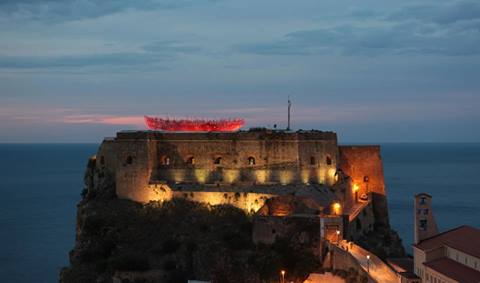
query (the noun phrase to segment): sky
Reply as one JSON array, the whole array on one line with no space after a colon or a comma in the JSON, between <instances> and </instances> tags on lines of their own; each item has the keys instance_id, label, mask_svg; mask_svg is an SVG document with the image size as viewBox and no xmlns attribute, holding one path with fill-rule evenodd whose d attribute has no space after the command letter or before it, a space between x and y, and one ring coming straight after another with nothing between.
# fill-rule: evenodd
<instances>
[{"instance_id":1,"label":"sky","mask_svg":"<svg viewBox=\"0 0 480 283\"><path fill-rule=\"evenodd\" d=\"M297 129L317 129L337 132L340 143L369 142L480 142L480 1L409 0L399 1L352 1L214 0L148 0L140 1L104 0L0 0L0 143L31 142L99 142L106 136L114 136L118 130L144 129L143 115L184 118L222 118L237 117L246 119L246 126L286 127L288 95L292 101L292 128Z\"/></svg>"}]
</instances>

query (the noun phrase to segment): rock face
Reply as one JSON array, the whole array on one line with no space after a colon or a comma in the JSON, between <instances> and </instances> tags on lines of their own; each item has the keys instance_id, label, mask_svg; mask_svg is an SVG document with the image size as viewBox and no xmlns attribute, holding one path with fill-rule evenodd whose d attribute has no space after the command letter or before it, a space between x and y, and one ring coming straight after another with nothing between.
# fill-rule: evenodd
<instances>
[{"instance_id":1,"label":"rock face","mask_svg":"<svg viewBox=\"0 0 480 283\"><path fill-rule=\"evenodd\" d=\"M70 253L70 266L62 269L59 281L64 283L85 282L185 282L190 279L218 282L261 282L278 279L278 269L287 268L292 279L303 279L320 265L318 257L314 256L301 230L293 231L271 245L254 244L252 240L252 219L244 211L229 205L210 206L182 199L175 199L165 202L153 202L142 204L127 200L118 199L115 194L115 183L113 178L95 166L96 159L92 158L89 162L85 178L85 188L82 194L83 198L78 205L77 222L77 233L75 247Z\"/></svg>"}]
</instances>

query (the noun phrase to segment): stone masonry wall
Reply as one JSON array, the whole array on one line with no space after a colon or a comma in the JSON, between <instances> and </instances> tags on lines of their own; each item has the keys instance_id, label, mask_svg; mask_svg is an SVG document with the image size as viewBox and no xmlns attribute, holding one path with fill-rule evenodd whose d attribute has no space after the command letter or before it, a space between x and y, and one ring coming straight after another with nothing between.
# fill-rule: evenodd
<instances>
[{"instance_id":1,"label":"stone masonry wall","mask_svg":"<svg viewBox=\"0 0 480 283\"><path fill-rule=\"evenodd\" d=\"M358 186L359 194L367 194L372 192L377 194L386 195L382 161L380 153L380 146L339 146L340 159L339 168L347 175L351 178L352 183Z\"/></svg>"},{"instance_id":2,"label":"stone masonry wall","mask_svg":"<svg viewBox=\"0 0 480 283\"><path fill-rule=\"evenodd\" d=\"M312 131L308 132L296 132L254 131L230 133L171 133L141 131L137 132L120 132L115 139L105 139L96 155L102 162L96 164L109 171L115 176L117 197L142 202L158 199L158 193L151 189L148 185L162 181L170 182L223 183L251 182L258 184L268 184L319 183L333 185L337 165L338 153L336 134L329 132ZM254 162L248 160L254 158Z\"/></svg>"}]
</instances>

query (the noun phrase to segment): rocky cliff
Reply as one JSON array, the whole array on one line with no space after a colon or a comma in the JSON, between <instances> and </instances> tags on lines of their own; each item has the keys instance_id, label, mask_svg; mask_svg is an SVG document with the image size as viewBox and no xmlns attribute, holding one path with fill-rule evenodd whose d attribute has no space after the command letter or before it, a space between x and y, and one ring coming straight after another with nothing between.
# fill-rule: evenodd
<instances>
[{"instance_id":1,"label":"rocky cliff","mask_svg":"<svg viewBox=\"0 0 480 283\"><path fill-rule=\"evenodd\" d=\"M81 282L184 282L188 279L207 280L214 282L269 282L277 279L280 269L288 270L288 276L299 281L307 277L309 272L317 269L320 264L307 245L295 240L299 238L295 231L271 245L257 244L252 243L252 219L241 210L231 206L222 205L210 206L178 199L166 202L152 202L145 205L116 198L114 178L95 168L96 159L92 158L89 162L85 176L85 188L82 194L82 199L78 205L76 242L74 248L70 253L70 266L63 269L60 275L60 282L66 283Z\"/></svg>"}]
</instances>

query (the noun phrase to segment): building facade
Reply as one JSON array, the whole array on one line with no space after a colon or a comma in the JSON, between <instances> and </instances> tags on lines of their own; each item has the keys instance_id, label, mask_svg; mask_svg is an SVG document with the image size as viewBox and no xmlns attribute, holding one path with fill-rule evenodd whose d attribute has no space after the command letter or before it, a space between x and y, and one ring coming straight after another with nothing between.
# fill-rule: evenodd
<instances>
[{"instance_id":1,"label":"building facade","mask_svg":"<svg viewBox=\"0 0 480 283\"><path fill-rule=\"evenodd\" d=\"M414 273L421 278L422 282L435 283L476 283L480 282L480 229L468 226L462 226L438 234L435 222L431 209L431 196L423 193L415 196L415 232L415 242L413 246L414 260Z\"/></svg>"}]
</instances>

